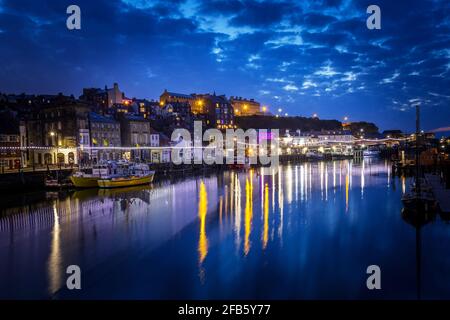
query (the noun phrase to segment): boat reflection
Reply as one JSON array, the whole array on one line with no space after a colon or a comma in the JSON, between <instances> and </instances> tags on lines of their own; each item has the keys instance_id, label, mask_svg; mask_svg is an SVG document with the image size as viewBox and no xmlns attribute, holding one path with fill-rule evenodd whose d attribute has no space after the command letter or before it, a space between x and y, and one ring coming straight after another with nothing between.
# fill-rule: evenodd
<instances>
[{"instance_id":1,"label":"boat reflection","mask_svg":"<svg viewBox=\"0 0 450 320\"><path fill-rule=\"evenodd\" d=\"M416 279L417 299L421 299L421 258L422 254L421 231L422 227L423 227L430 222L435 220L437 214L428 212L419 212L416 210L409 210L403 207L401 214L403 220L415 228L415 241L416 263Z\"/></svg>"}]
</instances>

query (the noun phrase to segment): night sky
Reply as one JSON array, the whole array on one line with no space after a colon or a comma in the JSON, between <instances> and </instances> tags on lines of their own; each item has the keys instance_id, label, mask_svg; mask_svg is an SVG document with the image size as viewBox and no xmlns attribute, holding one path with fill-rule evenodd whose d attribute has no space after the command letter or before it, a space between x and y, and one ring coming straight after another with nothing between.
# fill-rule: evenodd
<instances>
[{"instance_id":1,"label":"night sky","mask_svg":"<svg viewBox=\"0 0 450 320\"><path fill-rule=\"evenodd\" d=\"M327 118L374 121L382 129L398 129L412 130L414 126L413 103L422 102L422 123L425 130L450 126L450 4L449 0L361 1L332 0L314 1L246 1L176 0L172 1L120 0L0 0L0 93L59 93L80 95L83 87L103 87L117 81L128 97L158 98L164 89L183 93L206 92L254 98L274 111L281 108L290 115L310 116L316 112L320 118ZM368 30L366 26L366 9L371 3L381 7L382 30ZM70 31L66 27L66 9L71 3L81 7L81 30Z\"/></svg>"}]
</instances>

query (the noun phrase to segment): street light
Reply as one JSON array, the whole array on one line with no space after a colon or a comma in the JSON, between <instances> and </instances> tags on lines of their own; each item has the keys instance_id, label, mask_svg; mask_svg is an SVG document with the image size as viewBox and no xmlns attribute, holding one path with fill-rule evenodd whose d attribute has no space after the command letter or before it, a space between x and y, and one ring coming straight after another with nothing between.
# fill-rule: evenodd
<instances>
[{"instance_id":1,"label":"street light","mask_svg":"<svg viewBox=\"0 0 450 320\"><path fill-rule=\"evenodd\" d=\"M52 137L56 137L56 159L55 159L57 164L59 165L59 161L58 157L59 151L58 145L59 147L58 134L56 132L52 131L48 134Z\"/></svg>"}]
</instances>

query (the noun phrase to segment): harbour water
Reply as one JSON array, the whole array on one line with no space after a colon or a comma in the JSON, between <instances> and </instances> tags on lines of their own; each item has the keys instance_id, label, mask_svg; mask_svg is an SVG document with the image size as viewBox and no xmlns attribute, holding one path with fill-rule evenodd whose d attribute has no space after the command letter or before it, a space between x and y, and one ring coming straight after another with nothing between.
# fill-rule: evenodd
<instances>
[{"instance_id":1,"label":"harbour water","mask_svg":"<svg viewBox=\"0 0 450 320\"><path fill-rule=\"evenodd\" d=\"M359 163L350 160L283 165L277 174L263 177L256 168L246 172L229 171L208 176L191 177L173 182L161 182L149 187L137 187L112 190L91 189L65 193L43 192L27 195L26 200L9 197L2 200L0 223L0 298L78 299L383 299L450 298L450 226L438 216L418 230L402 214L401 196L410 181L406 178L392 177L390 162L384 160L366 159ZM66 285L68 265L79 265L82 272L82 290L67 290ZM381 270L381 290L368 290L366 284L368 265L378 265Z\"/></svg>"}]
</instances>

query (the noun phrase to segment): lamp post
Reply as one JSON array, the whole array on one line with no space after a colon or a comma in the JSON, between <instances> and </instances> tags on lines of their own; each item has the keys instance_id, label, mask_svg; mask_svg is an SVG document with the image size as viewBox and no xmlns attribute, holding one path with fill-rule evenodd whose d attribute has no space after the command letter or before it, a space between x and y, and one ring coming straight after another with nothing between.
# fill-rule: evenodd
<instances>
[{"instance_id":1,"label":"lamp post","mask_svg":"<svg viewBox=\"0 0 450 320\"><path fill-rule=\"evenodd\" d=\"M55 159L57 164L59 167L60 169L60 165L58 157L59 151L59 147L58 149L59 143L58 139L59 139L57 132L52 131L49 133L52 138L55 137L56 141L56 159Z\"/></svg>"}]
</instances>

